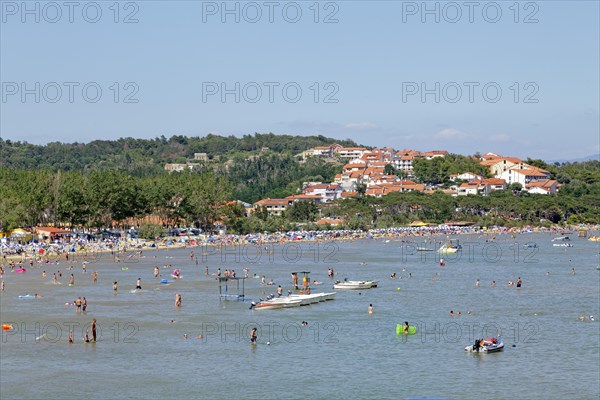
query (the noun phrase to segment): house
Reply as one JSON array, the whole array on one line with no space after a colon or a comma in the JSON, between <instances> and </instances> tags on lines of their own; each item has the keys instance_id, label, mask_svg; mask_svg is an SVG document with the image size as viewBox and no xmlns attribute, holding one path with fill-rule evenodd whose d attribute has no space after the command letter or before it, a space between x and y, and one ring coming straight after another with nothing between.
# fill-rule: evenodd
<instances>
[{"instance_id":1,"label":"house","mask_svg":"<svg viewBox=\"0 0 600 400\"><path fill-rule=\"evenodd\" d=\"M424 157L428 160L439 157L444 157L448 155L448 152L445 150L432 150L434 151L424 152L419 154L420 157Z\"/></svg>"},{"instance_id":2,"label":"house","mask_svg":"<svg viewBox=\"0 0 600 400\"><path fill-rule=\"evenodd\" d=\"M551 180L542 180L532 181L524 187L527 192L534 194L553 194L557 193L560 186L556 180Z\"/></svg>"},{"instance_id":3,"label":"house","mask_svg":"<svg viewBox=\"0 0 600 400\"><path fill-rule=\"evenodd\" d=\"M366 167L366 163L350 163L343 166L342 171L343 173L347 173L364 170Z\"/></svg>"},{"instance_id":4,"label":"house","mask_svg":"<svg viewBox=\"0 0 600 400\"><path fill-rule=\"evenodd\" d=\"M492 192L498 190L506 190L507 186L506 182L504 179L496 178L490 178L486 179L482 179L481 184L485 186L483 193L484 195L488 195Z\"/></svg>"},{"instance_id":5,"label":"house","mask_svg":"<svg viewBox=\"0 0 600 400\"><path fill-rule=\"evenodd\" d=\"M341 198L351 198L359 196L357 191L345 191L341 193Z\"/></svg>"},{"instance_id":6,"label":"house","mask_svg":"<svg viewBox=\"0 0 600 400\"><path fill-rule=\"evenodd\" d=\"M330 184L317 184L305 187L303 191L304 195L313 195L320 196L321 200L319 201L325 203L333 201L341 197L341 193L344 191L342 185L335 183Z\"/></svg>"},{"instance_id":7,"label":"house","mask_svg":"<svg viewBox=\"0 0 600 400\"><path fill-rule=\"evenodd\" d=\"M341 158L348 159L354 159L359 158L367 151L366 148L360 147L339 147L334 149L334 153Z\"/></svg>"},{"instance_id":8,"label":"house","mask_svg":"<svg viewBox=\"0 0 600 400\"><path fill-rule=\"evenodd\" d=\"M267 211L269 216L276 215L281 215L289 207L290 203L287 199L272 199L268 198L257 201L254 205L255 210L259 208L264 207Z\"/></svg>"},{"instance_id":9,"label":"house","mask_svg":"<svg viewBox=\"0 0 600 400\"><path fill-rule=\"evenodd\" d=\"M335 153L336 149L343 147L336 143L327 146L318 146L307 150L302 152L299 156L300 156L305 160L309 157L333 157L334 153Z\"/></svg>"},{"instance_id":10,"label":"house","mask_svg":"<svg viewBox=\"0 0 600 400\"><path fill-rule=\"evenodd\" d=\"M524 189L530 182L540 180L546 180L550 178L550 172L534 167L521 169L522 168L516 168L508 169L502 172L498 178L504 179L508 185L515 183L520 183Z\"/></svg>"},{"instance_id":11,"label":"house","mask_svg":"<svg viewBox=\"0 0 600 400\"><path fill-rule=\"evenodd\" d=\"M302 194L300 195L292 195L285 198L288 202L290 206L291 205L295 202L300 201L310 201L316 203L320 203L322 199L322 197L318 195L308 195Z\"/></svg>"},{"instance_id":12,"label":"house","mask_svg":"<svg viewBox=\"0 0 600 400\"><path fill-rule=\"evenodd\" d=\"M465 172L461 174L450 175L449 179L450 181L465 180L465 181L480 180L480 181L484 180L484 177L480 175L473 173L469 172Z\"/></svg>"},{"instance_id":13,"label":"house","mask_svg":"<svg viewBox=\"0 0 600 400\"><path fill-rule=\"evenodd\" d=\"M480 164L489 168L490 172L493 176L497 178L501 178L502 173L510 169L516 169L535 168L523 162L523 161L518 158L508 157L501 157L499 158L493 158L485 160L480 162Z\"/></svg>"},{"instance_id":14,"label":"house","mask_svg":"<svg viewBox=\"0 0 600 400\"><path fill-rule=\"evenodd\" d=\"M472 181L463 183L458 187L457 194L459 196L474 195L478 195L483 190L482 186L483 186L480 181L474 180L476 181Z\"/></svg>"},{"instance_id":15,"label":"house","mask_svg":"<svg viewBox=\"0 0 600 400\"><path fill-rule=\"evenodd\" d=\"M209 161L209 159L207 153L194 153L194 160L197 161L205 162Z\"/></svg>"},{"instance_id":16,"label":"house","mask_svg":"<svg viewBox=\"0 0 600 400\"><path fill-rule=\"evenodd\" d=\"M61 238L68 237L72 235L71 231L63 229L52 227L37 227L33 229L38 236L42 240L50 239L52 240L60 237Z\"/></svg>"},{"instance_id":17,"label":"house","mask_svg":"<svg viewBox=\"0 0 600 400\"><path fill-rule=\"evenodd\" d=\"M180 172L186 169L186 168L192 170L201 166L200 165L199 163L187 163L185 164L165 164L164 168L166 171L173 172Z\"/></svg>"}]
</instances>

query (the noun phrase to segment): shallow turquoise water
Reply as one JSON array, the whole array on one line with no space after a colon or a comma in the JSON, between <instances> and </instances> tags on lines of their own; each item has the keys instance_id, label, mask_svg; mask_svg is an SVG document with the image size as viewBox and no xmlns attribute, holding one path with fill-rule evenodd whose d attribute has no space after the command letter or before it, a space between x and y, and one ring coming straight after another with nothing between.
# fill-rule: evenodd
<instances>
[{"instance_id":1,"label":"shallow turquoise water","mask_svg":"<svg viewBox=\"0 0 600 400\"><path fill-rule=\"evenodd\" d=\"M66 263L31 270L24 274L5 273L6 289L0 296L0 320L15 323L15 331L2 333L0 357L0 397L9 399L140 398L339 398L350 399L375 398L526 399L589 399L599 397L600 355L600 272L596 269L600 244L572 237L573 248L553 248L550 235L500 236L491 244L475 236L460 236L464 248L459 259L448 254L443 269L435 252L414 253L414 245L395 239L275 246L272 255L257 256L254 248L230 248L226 251L194 248L200 264L190 261L189 250L149 251L134 262L116 264L107 254L87 266L87 275L81 272L81 262L74 263L74 271L65 271ZM234 268L240 277L244 267L283 286L286 292L291 286L291 271L311 271L311 278L324 283L312 291L331 291L332 281L327 278L327 267L334 267L337 279L379 279L379 287L371 290L338 292L334 301L294 309L249 311L249 302L220 302L216 279L203 273L206 264L213 274L217 268ZM500 330L507 349L503 353L474 355L462 351L476 337L491 335ZM182 280L163 286L153 278L153 265L171 264L182 270ZM94 317L99 321L99 343L84 344L81 332ZM245 281L246 297L255 299L277 287L260 287L260 278ZM395 324L406 320L418 328L416 336L395 336ZM85 295L89 303L87 315L76 315L73 307L63 305ZM248 341L248 330L254 326L259 328L259 344L253 347ZM62 285L51 285L52 271L63 270ZM38 300L18 299L24 293L41 293L44 297ZM143 293L130 293L138 277L142 277ZM68 326L75 326L75 344L67 344ZM519 276L524 280L522 289L505 285ZM530 240L539 244L537 254L521 245ZM182 293L183 306L177 310L174 305L175 293ZM577 321L580 314L596 316L596 321ZM66 286L70 272L75 273L75 287ZM92 284L91 271L99 271L99 283ZM112 281L119 281L119 295L113 295ZM161 273L170 280L171 268L161 268ZM366 309L372 303L376 311L370 316ZM450 317L450 310L464 315ZM42 268L50 274L42 280ZM388 279L396 271L398 280Z\"/></svg>"}]
</instances>

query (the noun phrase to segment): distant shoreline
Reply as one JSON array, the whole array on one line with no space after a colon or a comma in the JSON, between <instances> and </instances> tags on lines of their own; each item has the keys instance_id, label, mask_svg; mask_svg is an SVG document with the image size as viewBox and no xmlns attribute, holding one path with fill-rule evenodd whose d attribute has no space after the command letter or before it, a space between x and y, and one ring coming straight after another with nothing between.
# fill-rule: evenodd
<instances>
[{"instance_id":1,"label":"distant shoreline","mask_svg":"<svg viewBox=\"0 0 600 400\"><path fill-rule=\"evenodd\" d=\"M600 231L600 225L584 226L574 226L543 228L539 227L521 228L502 228L495 227L484 229L473 229L468 227L447 231L439 227L423 228L408 227L377 229L366 231L333 230L325 231L301 231L272 233L265 238L250 241L242 238L246 236L261 236L265 234L233 235L228 234L219 236L219 240L210 241L206 238L190 237L169 237L163 238L159 241L153 241L141 239L127 239L124 247L118 241L117 248L99 247L97 243L88 246L84 246L75 251L70 251L74 246L67 243L61 245L70 249L58 253L45 251L42 255L39 250L49 246L46 242L35 245L25 245L25 252L20 254L5 254L4 248L0 249L2 256L2 265L9 261L47 260L53 262L64 261L73 262L83 262L95 259L97 254L114 254L115 263L123 262L128 258L135 258L138 252L177 249L188 249L193 250L202 247L211 247L249 245L269 245L293 242L322 242L402 238L403 239L417 239L446 237L447 241L451 236L480 235L510 235L534 233L573 233L583 229L589 232ZM302 234L311 236L298 239Z\"/></svg>"}]
</instances>

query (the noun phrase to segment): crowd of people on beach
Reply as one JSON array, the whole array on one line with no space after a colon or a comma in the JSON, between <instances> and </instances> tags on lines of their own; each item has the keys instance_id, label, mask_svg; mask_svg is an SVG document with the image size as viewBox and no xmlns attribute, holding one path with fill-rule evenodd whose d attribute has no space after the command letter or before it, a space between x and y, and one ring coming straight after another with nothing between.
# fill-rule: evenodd
<instances>
[{"instance_id":1,"label":"crowd of people on beach","mask_svg":"<svg viewBox=\"0 0 600 400\"><path fill-rule=\"evenodd\" d=\"M487 234L498 235L506 232L513 235L532 232L532 229L512 230L500 228L496 230L483 230L471 227L437 226L439 227L395 228L366 231L304 231L243 236L233 235L220 236L217 240L212 236L197 240L193 244L189 240L179 242L179 246L152 246L156 249L203 246L207 244L220 245L235 243L244 243L261 244L303 240L343 240L399 238L410 240L416 237L420 238L429 236L459 234ZM77 260L76 254L88 254L91 249L110 251L115 261L119 262L119 253L130 248L136 251L129 253L142 258L141 248L146 248L147 242L120 242L116 239L99 242L90 241L86 243L79 239L76 243L56 242L52 253L44 251L48 243L32 242L25 244L3 243L0 270L0 291L5 291L4 275L7 267L13 272L24 271L35 268L45 268L42 272L42 279L47 277L47 269L59 264L59 260L66 260L66 271L73 270L73 265ZM260 278L260 287L276 286L277 296L282 297L284 288L274 282L272 278L267 281L267 276L254 273L251 277ZM76 314L86 314L88 306L87 296L80 296L71 303L64 304L74 306ZM228 268L222 272L219 266L213 274L217 278L236 279L236 270ZM86 342L96 342L96 321L95 318L83 337ZM52 283L59 285L63 274L58 268L52 275ZM506 285L521 288L523 284L521 276L514 280L510 280ZM403 268L399 279L413 279L412 273ZM182 293L175 293L175 308L182 307ZM135 284L135 291L142 291L142 278L138 277ZM329 267L326 274L329 279L334 279L336 274L333 268ZM191 261L198 265L198 258L192 249L189 255ZM171 276L176 280L180 279L180 268L175 268ZM92 271L91 276L93 284L98 283L98 271ZM75 274L69 273L69 286L75 286ZM292 275L292 288L298 288L298 276ZM153 278L160 278L160 268L155 264ZM243 278L250 278L249 267L243 267ZM118 294L118 280L111 283L114 294ZM86 274L88 261L82 261L82 274ZM441 277L440 272L435 272L431 280L435 282ZM461 310L456 313L451 309L449 316L462 316ZM368 305L368 314L374 314L373 304ZM393 280L399 278L395 271L388 277ZM445 267L445 259L440 259L439 264L441 268ZM256 342L256 331L251 336L252 342ZM205 275L209 275L209 266L205 265ZM554 233L563 233L559 229L548 230ZM475 287L481 287L480 279L476 280ZM173 268L172 264L165 264L163 268ZM495 287L497 282L493 280L489 285ZM575 276L575 269L571 267L570 273ZM52 259L50 254L57 254L58 258ZM72 333L70 332L68 341L72 343ZM316 285L321 283L315 280L311 284ZM311 283L302 281L304 287ZM34 298L42 298L36 293ZM466 314L471 315L470 309ZM368 264L362 261L361 265Z\"/></svg>"}]
</instances>

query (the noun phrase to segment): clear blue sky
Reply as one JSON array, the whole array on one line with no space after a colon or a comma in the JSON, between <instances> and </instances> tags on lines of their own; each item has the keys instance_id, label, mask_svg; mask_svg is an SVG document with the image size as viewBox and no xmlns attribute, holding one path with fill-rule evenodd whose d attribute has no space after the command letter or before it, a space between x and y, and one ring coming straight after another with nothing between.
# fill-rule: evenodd
<instances>
[{"instance_id":1,"label":"clear blue sky","mask_svg":"<svg viewBox=\"0 0 600 400\"><path fill-rule=\"evenodd\" d=\"M98 3L102 12L97 23L95 6L79 1L69 22L69 8L49 6L44 2L27 2L29 9L39 8L39 23L22 9L22 2L2 1L0 60L2 88L0 127L2 138L41 144L51 141L78 142L125 137L150 138L164 135L247 134L265 132L350 138L365 145L425 150L443 149L464 154L489 151L509 155L550 159L576 158L599 152L599 48L599 1L553 1L523 2L478 2L471 10L460 1L448 6L446 2L427 2L428 9L439 8L439 23L435 14L425 14L422 2L380 1L352 1L320 2L316 24L314 1L297 1L302 15L295 24L297 6L288 2L273 2L272 24L266 2L238 2L240 23L235 23L236 14L223 14L222 2L183 1L179 2L153 1L121 2L118 17L112 1ZM235 103L235 93L220 99L221 82L232 89L240 82L240 103ZM256 82L262 89L262 97L252 104L257 89L248 82ZM282 93L282 86L293 81L287 100ZM303 91L298 101L292 104L296 86ZM273 102L269 102L269 82L274 82ZM422 84L433 91L421 99ZM93 103L96 86L103 91L97 102ZM68 82L76 82L71 103ZM502 96L493 103L496 88L502 89ZM82 95L82 87L91 81L87 96ZM439 103L435 103L436 81L439 85ZM329 93L338 103L324 102ZM127 93L138 103L125 103ZM257 8L263 14L254 24ZM472 85L473 98L470 102L468 85ZM320 89L315 103L315 81ZM138 23L123 23L127 16ZM236 8L236 2L227 2L229 8ZM117 97L114 82L121 86ZM488 83L486 98L481 89ZM23 88L32 91L23 98ZM327 17L338 22L323 23Z\"/></svg>"}]
</instances>

